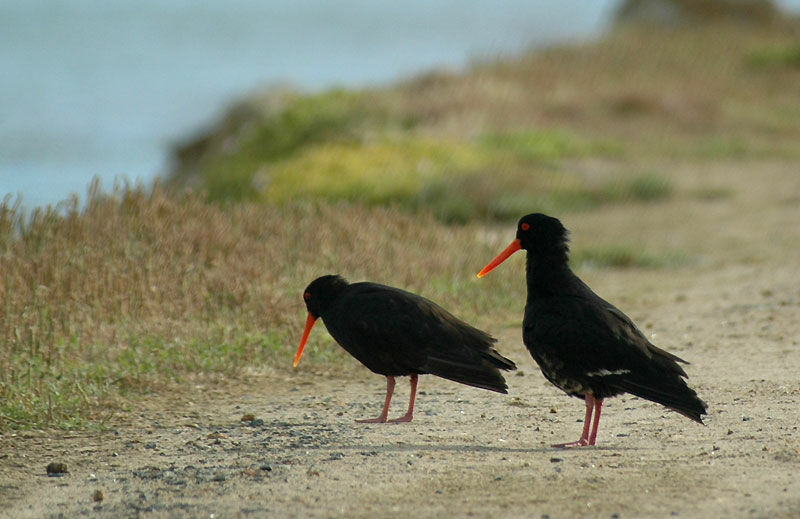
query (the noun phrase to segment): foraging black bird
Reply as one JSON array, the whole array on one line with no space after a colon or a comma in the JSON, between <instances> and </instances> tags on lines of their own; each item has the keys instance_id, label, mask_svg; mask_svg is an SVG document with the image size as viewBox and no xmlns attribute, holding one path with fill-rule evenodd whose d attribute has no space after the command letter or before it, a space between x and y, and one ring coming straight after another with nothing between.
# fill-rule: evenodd
<instances>
[{"instance_id":1,"label":"foraging black bird","mask_svg":"<svg viewBox=\"0 0 800 519\"><path fill-rule=\"evenodd\" d=\"M541 214L529 214L518 221L516 237L508 247L478 273L481 278L519 249L527 250L526 276L528 293L523 322L523 341L547 379L568 394L585 399L586 411L582 436L578 441L552 446L559 447L595 445L603 399L626 392L661 404L701 424L707 406L683 380L687 375L678 362L689 364L682 359L653 345L624 313L594 293L568 266L568 232L558 219ZM594 422L589 435L589 426L594 410Z\"/></svg>"},{"instance_id":2,"label":"foraging black bird","mask_svg":"<svg viewBox=\"0 0 800 519\"><path fill-rule=\"evenodd\" d=\"M499 370L512 370L516 368L513 362L499 354L493 347L496 339L460 320L435 303L418 295L397 288L369 282L349 283L339 275L327 275L318 278L308 285L303 294L308 312L306 324L294 362L294 367L298 364L313 326L318 318L322 319L330 335L349 353L373 372L387 376L387 391L383 411L378 418L358 421L362 423L385 423L397 376L411 376L411 392L408 410L405 415L389 422L408 422L412 420L418 379L418 375L431 374L471 386L507 394L507 385Z\"/></svg>"}]
</instances>

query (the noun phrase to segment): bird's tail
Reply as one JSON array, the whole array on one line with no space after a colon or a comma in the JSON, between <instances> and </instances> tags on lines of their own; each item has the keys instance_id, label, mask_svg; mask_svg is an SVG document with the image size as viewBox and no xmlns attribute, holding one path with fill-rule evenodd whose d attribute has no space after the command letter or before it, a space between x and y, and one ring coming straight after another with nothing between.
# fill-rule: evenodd
<instances>
[{"instance_id":1,"label":"bird's tail","mask_svg":"<svg viewBox=\"0 0 800 519\"><path fill-rule=\"evenodd\" d=\"M649 378L623 379L616 385L621 389L632 394L663 405L699 423L703 424L702 415L706 415L707 404L699 398L695 390L691 389L682 378L677 376L665 381L656 377Z\"/></svg>"},{"instance_id":2,"label":"bird's tail","mask_svg":"<svg viewBox=\"0 0 800 519\"><path fill-rule=\"evenodd\" d=\"M506 371L515 370L516 366L514 362L503 356L493 348L489 348L489 349L481 353L482 357L489 362L495 367Z\"/></svg>"},{"instance_id":3,"label":"bird's tail","mask_svg":"<svg viewBox=\"0 0 800 519\"><path fill-rule=\"evenodd\" d=\"M513 362L503 357L494 350L490 350L492 354L487 354L481 362L465 361L449 358L429 357L424 367L425 372L460 383L479 388L506 394L508 387L504 378L498 368L505 370L511 370L517 368Z\"/></svg>"}]
</instances>

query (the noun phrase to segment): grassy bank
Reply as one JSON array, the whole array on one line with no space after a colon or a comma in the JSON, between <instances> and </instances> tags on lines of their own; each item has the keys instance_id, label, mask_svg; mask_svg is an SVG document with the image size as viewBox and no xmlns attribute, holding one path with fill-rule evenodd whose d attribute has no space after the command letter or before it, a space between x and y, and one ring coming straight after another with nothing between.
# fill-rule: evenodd
<instances>
[{"instance_id":1,"label":"grassy bank","mask_svg":"<svg viewBox=\"0 0 800 519\"><path fill-rule=\"evenodd\" d=\"M355 280L372 279L418 291L456 310L462 317L487 324L487 316L508 308L506 297L480 287L473 275L494 250L472 227L448 228L429 217L414 217L389 208L366 208L354 205L285 204L281 206L247 203L223 206L195 196L174 197L157 188L153 193L125 188L112 197L94 197L82 211L72 204L55 211L38 211L28 222L8 200L0 209L0 297L4 303L0 319L0 422L2 426L85 425L87 419L103 421L104 413L145 392L162 389L196 376L236 376L244 367L289 366L306 313L300 295L304 286L320 274L340 272ZM343 355L338 348L326 348L304 359L307 364L334 362ZM321 333L313 343L324 343Z\"/></svg>"},{"instance_id":2,"label":"grassy bank","mask_svg":"<svg viewBox=\"0 0 800 519\"><path fill-rule=\"evenodd\" d=\"M434 73L387 88L364 91L333 91L312 95L278 93L257 95L237 106L213 132L183 147L173 181L201 187L212 200L264 200L279 204L292 200L355 201L373 206L391 202L412 212L422 208L446 222L463 222L475 219L513 220L525 207L553 212L589 210L608 203L661 199L670 197L669 171L652 165L665 161L755 160L780 157L793 160L800 156L800 104L789 86L798 80L796 23L762 29L714 24L673 29L621 27L597 43L536 51L516 59L477 64L464 74Z\"/></svg>"}]
</instances>

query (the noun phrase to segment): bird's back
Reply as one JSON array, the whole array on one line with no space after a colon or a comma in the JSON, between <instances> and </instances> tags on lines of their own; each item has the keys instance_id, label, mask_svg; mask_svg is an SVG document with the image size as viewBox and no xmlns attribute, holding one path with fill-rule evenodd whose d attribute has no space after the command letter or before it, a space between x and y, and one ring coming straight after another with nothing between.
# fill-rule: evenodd
<instances>
[{"instance_id":1,"label":"bird's back","mask_svg":"<svg viewBox=\"0 0 800 519\"><path fill-rule=\"evenodd\" d=\"M493 347L496 340L488 334L462 321L428 299L400 289L374 283L352 283L340 298L321 316L330 333L342 347L374 372L391 376L429 373L470 385L505 393L507 386L498 369L515 369L514 363L500 355Z\"/></svg>"}]
</instances>

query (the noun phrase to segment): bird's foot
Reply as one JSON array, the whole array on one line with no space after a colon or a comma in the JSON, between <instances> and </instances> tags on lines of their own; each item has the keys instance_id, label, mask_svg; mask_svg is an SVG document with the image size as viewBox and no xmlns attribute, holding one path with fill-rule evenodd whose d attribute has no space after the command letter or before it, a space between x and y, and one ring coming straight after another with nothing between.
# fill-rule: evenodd
<instances>
[{"instance_id":1,"label":"bird's foot","mask_svg":"<svg viewBox=\"0 0 800 519\"><path fill-rule=\"evenodd\" d=\"M367 419L355 420L356 423L386 423L387 421L386 416L383 415L376 418L371 419Z\"/></svg>"},{"instance_id":2,"label":"bird's foot","mask_svg":"<svg viewBox=\"0 0 800 519\"><path fill-rule=\"evenodd\" d=\"M593 445L595 444L590 442L588 439L584 438L579 439L579 440L571 442L551 445L551 447L556 448L566 448L579 447Z\"/></svg>"},{"instance_id":3,"label":"bird's foot","mask_svg":"<svg viewBox=\"0 0 800 519\"><path fill-rule=\"evenodd\" d=\"M404 415L404 416L389 420L387 421L390 423L398 423L411 422L413 418L413 414L408 413Z\"/></svg>"}]
</instances>

